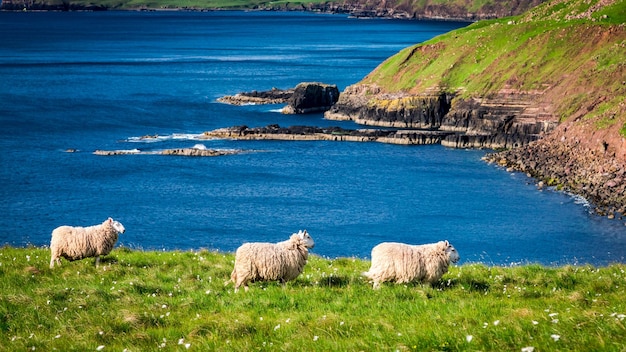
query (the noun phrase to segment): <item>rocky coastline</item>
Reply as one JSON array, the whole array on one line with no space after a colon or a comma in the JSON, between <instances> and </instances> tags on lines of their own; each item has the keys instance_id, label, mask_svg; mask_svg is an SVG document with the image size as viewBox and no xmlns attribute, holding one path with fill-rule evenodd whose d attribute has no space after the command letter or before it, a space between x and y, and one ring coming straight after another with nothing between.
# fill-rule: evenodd
<instances>
[{"instance_id":1,"label":"rocky coastline","mask_svg":"<svg viewBox=\"0 0 626 352\"><path fill-rule=\"evenodd\" d=\"M598 145L587 146L579 141L594 139L589 137L571 138L566 128L560 125L558 119L542 101L541 92L521 92L513 90L504 90L485 98L460 98L456 94L438 91L415 95L404 93L385 93L378 87L370 85L355 85L346 88L339 96L338 101L325 112L325 118L331 120L351 120L361 125L376 127L352 130L348 130L337 127L291 126L270 125L263 127L234 126L205 132L202 138L229 138L247 140L312 140L374 142L409 145L439 144L453 148L483 148L503 151L488 154L484 160L500 165L511 171L523 172L538 180L538 187L548 186L580 195L591 202L597 214L612 218L626 216L626 168L622 160L626 160L626 155L616 155L626 149L623 139L607 142L605 137L595 137L603 142ZM254 93L266 97L265 103L272 102L271 95Z\"/></svg>"},{"instance_id":2,"label":"rocky coastline","mask_svg":"<svg viewBox=\"0 0 626 352\"><path fill-rule=\"evenodd\" d=\"M498 164L510 171L522 172L538 180L538 187L551 187L582 196L591 203L595 212L599 215L611 218L624 218L626 214L626 166L623 160L624 156L616 155L621 151L626 150L626 140L611 140L607 138L597 138L602 142L596 144L588 142L598 137L583 136L584 131L579 130L566 132L576 128L568 124L560 127L548 136L526 146L486 155L484 159L489 162Z\"/></svg>"}]
</instances>

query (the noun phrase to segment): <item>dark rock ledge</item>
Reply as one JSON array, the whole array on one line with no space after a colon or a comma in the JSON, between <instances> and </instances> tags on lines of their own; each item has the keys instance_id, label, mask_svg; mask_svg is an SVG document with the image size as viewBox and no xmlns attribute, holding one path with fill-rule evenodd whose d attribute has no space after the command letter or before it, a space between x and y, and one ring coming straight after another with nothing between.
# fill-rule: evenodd
<instances>
[{"instance_id":1,"label":"dark rock ledge","mask_svg":"<svg viewBox=\"0 0 626 352\"><path fill-rule=\"evenodd\" d=\"M418 130L358 129L354 130L337 127L326 127L298 126L282 127L276 124L263 127L250 128L246 126L238 126L223 128L205 132L202 138L210 139L215 138L226 138L244 140L279 140L302 141L320 140L333 141L374 142L378 142L394 144L414 145L439 144L447 136L455 132Z\"/></svg>"}]
</instances>

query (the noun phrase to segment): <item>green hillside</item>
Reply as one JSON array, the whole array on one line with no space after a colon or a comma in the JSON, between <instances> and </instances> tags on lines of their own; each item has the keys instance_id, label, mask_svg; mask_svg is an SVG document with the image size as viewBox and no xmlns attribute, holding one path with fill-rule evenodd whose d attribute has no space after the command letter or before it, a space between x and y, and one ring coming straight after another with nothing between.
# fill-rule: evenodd
<instances>
[{"instance_id":1,"label":"green hillside","mask_svg":"<svg viewBox=\"0 0 626 352\"><path fill-rule=\"evenodd\" d=\"M553 111L562 121L571 117L593 119L598 128L605 128L615 123L624 123L624 102L626 98L626 31L624 25L626 21L626 1L573 0L569 1L560 0L543 4L520 16L478 22L464 28L442 35L424 43L406 49L386 61L360 83L375 84L382 87L386 92L404 91L418 94L432 89L458 93L462 96L486 97L506 89L521 92L542 92L543 100L551 103Z\"/></svg>"}]
</instances>

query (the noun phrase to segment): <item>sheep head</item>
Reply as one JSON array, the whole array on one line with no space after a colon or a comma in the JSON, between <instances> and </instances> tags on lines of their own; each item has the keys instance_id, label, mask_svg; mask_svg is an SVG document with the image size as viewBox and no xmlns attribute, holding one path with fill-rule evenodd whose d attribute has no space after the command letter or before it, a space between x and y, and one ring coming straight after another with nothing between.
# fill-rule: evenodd
<instances>
[{"instance_id":1,"label":"sheep head","mask_svg":"<svg viewBox=\"0 0 626 352\"><path fill-rule=\"evenodd\" d=\"M451 263L456 263L460 260L460 256L454 247L446 240L444 242L445 248L445 252L449 259Z\"/></svg>"},{"instance_id":2,"label":"sheep head","mask_svg":"<svg viewBox=\"0 0 626 352\"><path fill-rule=\"evenodd\" d=\"M301 241L307 249L308 248L313 248L315 244L313 239L312 238L308 233L306 230L300 230L297 234Z\"/></svg>"},{"instance_id":3,"label":"sheep head","mask_svg":"<svg viewBox=\"0 0 626 352\"><path fill-rule=\"evenodd\" d=\"M119 222L114 220L110 217L104 222L107 223L116 231L121 234L125 232L125 229L123 225Z\"/></svg>"}]
</instances>

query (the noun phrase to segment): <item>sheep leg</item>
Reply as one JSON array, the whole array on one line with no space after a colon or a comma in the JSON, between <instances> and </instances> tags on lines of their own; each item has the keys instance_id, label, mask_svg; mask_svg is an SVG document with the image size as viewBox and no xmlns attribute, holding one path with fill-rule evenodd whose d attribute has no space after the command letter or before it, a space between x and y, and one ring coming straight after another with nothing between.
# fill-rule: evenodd
<instances>
[{"instance_id":1,"label":"sheep leg","mask_svg":"<svg viewBox=\"0 0 626 352\"><path fill-rule=\"evenodd\" d=\"M95 265L96 268L98 268L100 260L100 256L96 256Z\"/></svg>"},{"instance_id":2,"label":"sheep leg","mask_svg":"<svg viewBox=\"0 0 626 352\"><path fill-rule=\"evenodd\" d=\"M60 257L55 257L57 258L52 257L50 263L50 268L52 269L54 266L55 261L57 265L57 266L61 266Z\"/></svg>"}]
</instances>

